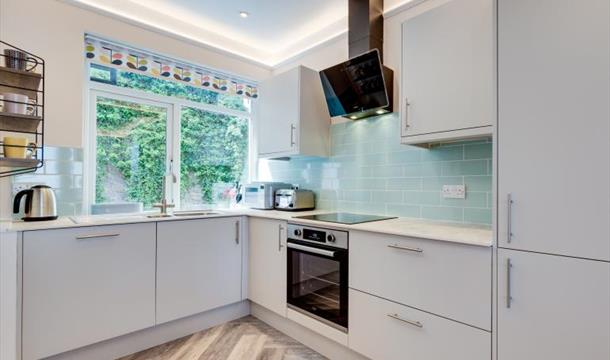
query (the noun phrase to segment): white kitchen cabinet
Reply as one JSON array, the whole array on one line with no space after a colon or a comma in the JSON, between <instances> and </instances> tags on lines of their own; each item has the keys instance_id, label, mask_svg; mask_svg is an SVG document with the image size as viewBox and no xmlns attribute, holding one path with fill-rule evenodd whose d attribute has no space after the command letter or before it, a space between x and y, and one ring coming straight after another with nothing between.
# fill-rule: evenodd
<instances>
[{"instance_id":1,"label":"white kitchen cabinet","mask_svg":"<svg viewBox=\"0 0 610 360\"><path fill-rule=\"evenodd\" d=\"M242 242L240 217L217 218L164 222L157 224L157 324L196 314L240 301L242 288Z\"/></svg>"},{"instance_id":2,"label":"white kitchen cabinet","mask_svg":"<svg viewBox=\"0 0 610 360\"><path fill-rule=\"evenodd\" d=\"M389 301L358 291L350 289L349 338L349 347L354 350L372 359L395 360L489 360L491 353L491 333ZM528 356L521 359L530 359Z\"/></svg>"},{"instance_id":3,"label":"white kitchen cabinet","mask_svg":"<svg viewBox=\"0 0 610 360\"><path fill-rule=\"evenodd\" d=\"M498 262L498 360L544 359L563 360L583 359L592 360L610 360L610 263L605 262L509 250L499 249ZM512 297L508 307L508 296Z\"/></svg>"},{"instance_id":4,"label":"white kitchen cabinet","mask_svg":"<svg viewBox=\"0 0 610 360\"><path fill-rule=\"evenodd\" d=\"M498 0L499 98L498 142L499 204L499 247L603 260L610 261L610 139L610 2L606 0L586 0L575 2L571 0Z\"/></svg>"},{"instance_id":5,"label":"white kitchen cabinet","mask_svg":"<svg viewBox=\"0 0 610 360\"><path fill-rule=\"evenodd\" d=\"M274 158L296 156L314 156L325 157L329 156L330 138L330 117L324 96L318 72L302 66L292 69L268 79L260 85L260 96L257 119L258 153L260 158Z\"/></svg>"},{"instance_id":6,"label":"white kitchen cabinet","mask_svg":"<svg viewBox=\"0 0 610 360\"><path fill-rule=\"evenodd\" d=\"M428 240L365 232L351 231L350 236L349 287L400 303L443 316L487 330L491 330L492 258L491 248L471 246Z\"/></svg>"},{"instance_id":7,"label":"white kitchen cabinet","mask_svg":"<svg viewBox=\"0 0 610 360\"><path fill-rule=\"evenodd\" d=\"M251 217L249 221L249 285L248 296L250 300L282 316L286 316L287 278L287 264L286 239L287 223L283 221Z\"/></svg>"},{"instance_id":8,"label":"white kitchen cabinet","mask_svg":"<svg viewBox=\"0 0 610 360\"><path fill-rule=\"evenodd\" d=\"M23 236L23 277L22 360L38 359L63 352L153 326L155 322L155 224L140 224L105 226L25 232Z\"/></svg>"},{"instance_id":9,"label":"white kitchen cabinet","mask_svg":"<svg viewBox=\"0 0 610 360\"><path fill-rule=\"evenodd\" d=\"M494 116L494 37L493 22L494 12L492 0L453 0L421 13L417 13L417 7L413 9L414 16L402 24L402 28L401 113L401 142L405 144L421 144L491 135Z\"/></svg>"}]
</instances>

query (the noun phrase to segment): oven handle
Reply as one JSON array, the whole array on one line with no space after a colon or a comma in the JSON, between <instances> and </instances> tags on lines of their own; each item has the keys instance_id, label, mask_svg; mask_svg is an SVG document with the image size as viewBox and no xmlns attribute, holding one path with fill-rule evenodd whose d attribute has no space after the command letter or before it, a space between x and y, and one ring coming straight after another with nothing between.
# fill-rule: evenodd
<instances>
[{"instance_id":1,"label":"oven handle","mask_svg":"<svg viewBox=\"0 0 610 360\"><path fill-rule=\"evenodd\" d=\"M335 254L335 252L333 251L322 249L311 247L301 245L292 243L288 242L290 243L287 243L288 248L292 248L293 249L316 254L325 256L332 257L334 258Z\"/></svg>"}]
</instances>

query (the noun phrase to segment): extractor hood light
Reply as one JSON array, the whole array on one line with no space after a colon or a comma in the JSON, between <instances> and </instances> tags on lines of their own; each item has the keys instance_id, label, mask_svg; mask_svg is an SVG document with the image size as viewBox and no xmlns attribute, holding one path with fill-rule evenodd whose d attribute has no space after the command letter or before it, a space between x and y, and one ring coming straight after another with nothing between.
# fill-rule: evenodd
<instances>
[{"instance_id":1,"label":"extractor hood light","mask_svg":"<svg viewBox=\"0 0 610 360\"><path fill-rule=\"evenodd\" d=\"M350 119L354 120L358 119L358 117L354 115L353 115L349 117L351 118Z\"/></svg>"},{"instance_id":2,"label":"extractor hood light","mask_svg":"<svg viewBox=\"0 0 610 360\"><path fill-rule=\"evenodd\" d=\"M376 113L377 114L381 115L382 114L386 113L387 111L380 109L381 110L377 110Z\"/></svg>"}]
</instances>

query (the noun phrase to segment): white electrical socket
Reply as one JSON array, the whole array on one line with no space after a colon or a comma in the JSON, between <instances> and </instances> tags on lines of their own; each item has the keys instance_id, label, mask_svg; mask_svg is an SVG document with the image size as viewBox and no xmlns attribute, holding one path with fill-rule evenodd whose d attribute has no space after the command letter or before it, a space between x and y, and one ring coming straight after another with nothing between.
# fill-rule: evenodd
<instances>
[{"instance_id":1,"label":"white electrical socket","mask_svg":"<svg viewBox=\"0 0 610 360\"><path fill-rule=\"evenodd\" d=\"M465 185L443 185L442 190L442 194L443 198L464 199L465 199L466 195L466 192Z\"/></svg>"}]
</instances>

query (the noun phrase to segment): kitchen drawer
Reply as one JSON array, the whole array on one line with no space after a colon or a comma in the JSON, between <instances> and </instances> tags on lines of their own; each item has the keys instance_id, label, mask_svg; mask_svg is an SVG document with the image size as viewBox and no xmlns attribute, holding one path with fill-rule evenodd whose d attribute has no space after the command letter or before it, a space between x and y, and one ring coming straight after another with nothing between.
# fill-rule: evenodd
<instances>
[{"instance_id":1,"label":"kitchen drawer","mask_svg":"<svg viewBox=\"0 0 610 360\"><path fill-rule=\"evenodd\" d=\"M155 325L155 223L105 226L25 232L23 239L23 302L22 325L22 360L39 359L149 327Z\"/></svg>"},{"instance_id":2,"label":"kitchen drawer","mask_svg":"<svg viewBox=\"0 0 610 360\"><path fill-rule=\"evenodd\" d=\"M449 320L354 290L350 288L349 343L350 348L372 359L391 360L491 360L491 333Z\"/></svg>"},{"instance_id":3,"label":"kitchen drawer","mask_svg":"<svg viewBox=\"0 0 610 360\"><path fill-rule=\"evenodd\" d=\"M438 241L395 236L365 232L351 231L350 239L349 287L355 289L481 328L487 330L491 330L492 256L491 248L471 246Z\"/></svg>"}]
</instances>

